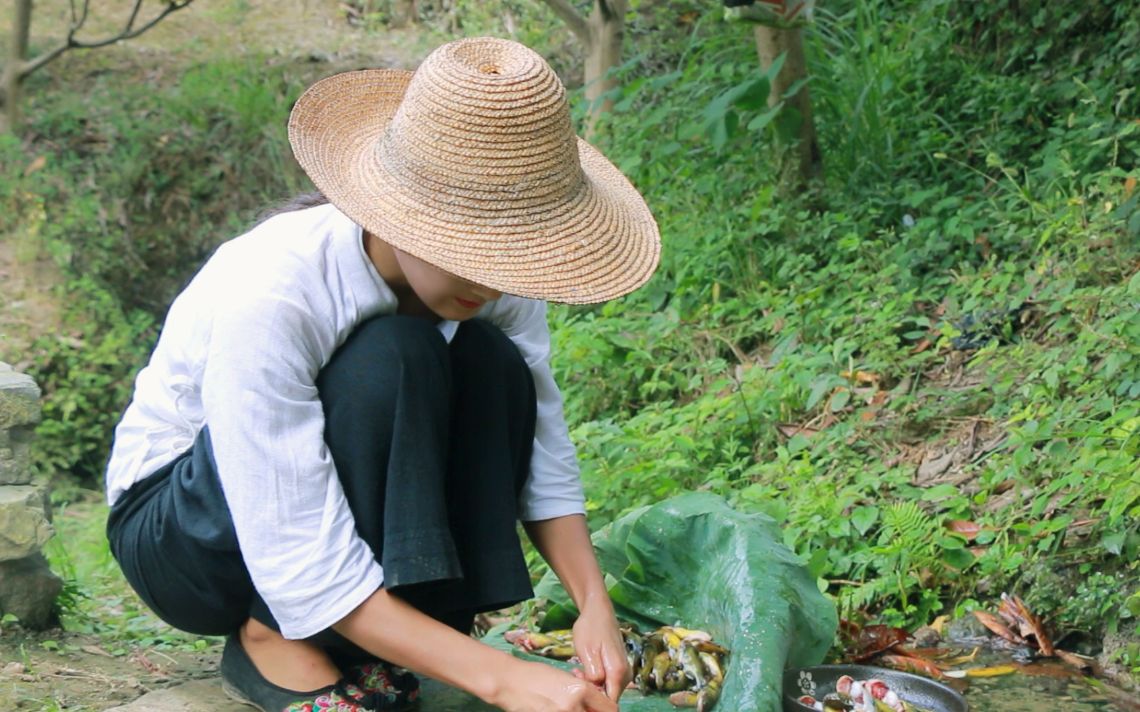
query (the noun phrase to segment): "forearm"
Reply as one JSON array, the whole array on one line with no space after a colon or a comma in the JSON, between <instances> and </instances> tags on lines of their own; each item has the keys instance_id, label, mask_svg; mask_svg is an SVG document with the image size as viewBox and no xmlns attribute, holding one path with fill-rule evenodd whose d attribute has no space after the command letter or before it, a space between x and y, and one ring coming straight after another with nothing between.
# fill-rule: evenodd
<instances>
[{"instance_id":1,"label":"forearm","mask_svg":"<svg viewBox=\"0 0 1140 712\"><path fill-rule=\"evenodd\" d=\"M466 691L493 705L500 692L501 682L518 663L516 659L477 641L435 620L383 589L379 589L351 613L332 627L335 631L369 652L383 659Z\"/></svg>"},{"instance_id":2,"label":"forearm","mask_svg":"<svg viewBox=\"0 0 1140 712\"><path fill-rule=\"evenodd\" d=\"M584 515L569 515L563 517L523 523L531 541L556 574L580 611L597 605L612 608L605 586L603 576L596 559Z\"/></svg>"}]
</instances>

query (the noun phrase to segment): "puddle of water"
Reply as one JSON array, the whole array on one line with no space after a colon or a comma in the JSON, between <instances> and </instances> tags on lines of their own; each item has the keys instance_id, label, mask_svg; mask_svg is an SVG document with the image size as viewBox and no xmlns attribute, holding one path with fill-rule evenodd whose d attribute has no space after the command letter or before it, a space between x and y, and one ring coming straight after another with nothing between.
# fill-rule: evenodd
<instances>
[{"instance_id":1,"label":"puddle of water","mask_svg":"<svg viewBox=\"0 0 1140 712\"><path fill-rule=\"evenodd\" d=\"M1083 683L1074 683L1058 680L1045 680L1015 673L1004 677L973 680L965 694L972 710L980 712L1040 712L1044 710L1063 710L1067 712L1132 712L1138 708L1134 706L1121 706Z\"/></svg>"},{"instance_id":2,"label":"puddle of water","mask_svg":"<svg viewBox=\"0 0 1140 712\"><path fill-rule=\"evenodd\" d=\"M1044 710L1063 710L1067 712L1140 712L1140 696L1134 696L1122 691L1104 692L1097 690L1079 675L1066 672L1064 668L1054 663L1037 662L1011 674L987 678L969 678L964 694L972 710L979 712L1040 712ZM971 666L992 666L1017 663L1009 656L998 651L981 652ZM1031 674L1036 671L1049 674Z\"/></svg>"}]
</instances>

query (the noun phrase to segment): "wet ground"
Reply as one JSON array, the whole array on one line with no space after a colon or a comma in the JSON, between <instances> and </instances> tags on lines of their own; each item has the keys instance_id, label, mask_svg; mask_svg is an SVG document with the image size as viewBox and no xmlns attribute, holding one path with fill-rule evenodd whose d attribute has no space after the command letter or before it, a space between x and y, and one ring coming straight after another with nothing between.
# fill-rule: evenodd
<instances>
[{"instance_id":1,"label":"wet ground","mask_svg":"<svg viewBox=\"0 0 1140 712\"><path fill-rule=\"evenodd\" d=\"M1036 663L1028 665L1009 675L970 679L965 695L972 709L981 712L1038 712L1056 710L1060 712L1137 712L1140 708L1140 694L1111 687L1095 679L1068 672L1056 664ZM993 656L986 664L998 664L1009 661Z\"/></svg>"}]
</instances>

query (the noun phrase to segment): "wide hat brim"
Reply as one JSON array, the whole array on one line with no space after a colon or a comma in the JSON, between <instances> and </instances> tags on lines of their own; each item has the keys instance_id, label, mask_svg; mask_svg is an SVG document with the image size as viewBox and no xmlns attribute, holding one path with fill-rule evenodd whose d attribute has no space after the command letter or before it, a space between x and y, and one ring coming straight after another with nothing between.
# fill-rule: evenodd
<instances>
[{"instance_id":1,"label":"wide hat brim","mask_svg":"<svg viewBox=\"0 0 1140 712\"><path fill-rule=\"evenodd\" d=\"M660 249L659 229L644 199L617 167L581 138L575 137L582 178L557 203L526 210L515 209L509 200L480 200L451 190L446 169L439 176L411 175L394 169L377 155L415 73L407 71L383 69L347 72L325 78L308 89L295 104L288 125L289 139L297 160L320 191L352 220L393 246L460 277L508 294L557 302L580 304L601 302L627 294L647 282L659 263ZM443 152L464 142L462 125L454 136L438 136ZM521 166L541 159L522 150L517 159Z\"/></svg>"}]
</instances>

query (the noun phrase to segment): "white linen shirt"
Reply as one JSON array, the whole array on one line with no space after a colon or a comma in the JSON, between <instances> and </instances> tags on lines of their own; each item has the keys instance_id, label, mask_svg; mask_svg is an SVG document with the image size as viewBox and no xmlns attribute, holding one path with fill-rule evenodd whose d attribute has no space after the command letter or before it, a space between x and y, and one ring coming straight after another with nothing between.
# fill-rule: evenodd
<instances>
[{"instance_id":1,"label":"white linen shirt","mask_svg":"<svg viewBox=\"0 0 1140 712\"><path fill-rule=\"evenodd\" d=\"M220 247L173 303L148 365L137 376L133 398L117 428L106 477L108 501L113 505L131 485L152 474L190 448L201 429L208 424L218 470L243 556L255 585L288 639L305 638L333 625L357 607L383 583L383 571L369 547L360 539L323 437L325 423L315 381L320 370L360 322L375 315L396 313L397 300L365 254L361 228L330 204L278 215ZM475 316L495 324L515 343L532 371L537 393L537 421L530 473L520 498L520 518L526 522L585 512L576 456L563 415L562 400L549 366L549 336L544 302L506 295L483 306ZM438 327L449 342L459 323L445 320Z\"/></svg>"}]
</instances>

